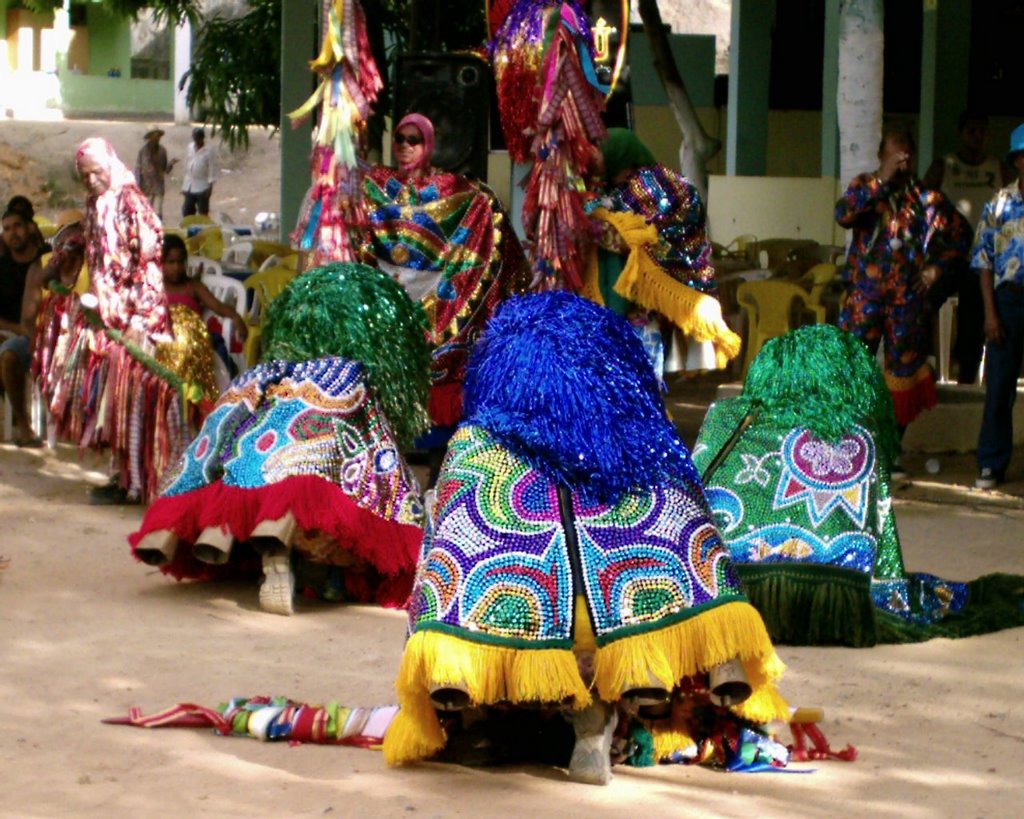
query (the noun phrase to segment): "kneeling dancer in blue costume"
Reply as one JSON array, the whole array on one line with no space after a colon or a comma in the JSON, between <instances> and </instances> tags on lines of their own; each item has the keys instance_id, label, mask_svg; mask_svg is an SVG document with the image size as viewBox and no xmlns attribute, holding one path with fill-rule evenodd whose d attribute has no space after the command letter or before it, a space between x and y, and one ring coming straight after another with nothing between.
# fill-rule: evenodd
<instances>
[{"instance_id":1,"label":"kneeling dancer in blue costume","mask_svg":"<svg viewBox=\"0 0 1024 819\"><path fill-rule=\"evenodd\" d=\"M494 317L472 353L465 388L465 416L448 447L409 605L410 631L396 685L401 709L385 737L384 752L392 765L437 755L465 723L459 716L540 707L563 709L576 732L569 777L602 785L610 779L610 750L619 712L663 717L653 734L658 758L697 739L692 705L710 702L757 722L789 716L775 683L783 668L757 612L746 599L710 513L696 470L665 409L643 345L626 321L605 308L563 291L512 298Z\"/></svg>"}]
</instances>

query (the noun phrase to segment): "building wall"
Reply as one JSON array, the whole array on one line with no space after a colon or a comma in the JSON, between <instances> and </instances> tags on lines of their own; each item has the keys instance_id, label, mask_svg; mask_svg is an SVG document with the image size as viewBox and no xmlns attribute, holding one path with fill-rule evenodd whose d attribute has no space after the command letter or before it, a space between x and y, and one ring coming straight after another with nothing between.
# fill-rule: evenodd
<instances>
[{"instance_id":1,"label":"building wall","mask_svg":"<svg viewBox=\"0 0 1024 819\"><path fill-rule=\"evenodd\" d=\"M89 58L88 75L105 76L110 69L120 69L122 79L128 79L130 75L131 49L130 42L130 22L126 19L110 14L100 4L89 4L87 8L86 26L89 33Z\"/></svg>"}]
</instances>

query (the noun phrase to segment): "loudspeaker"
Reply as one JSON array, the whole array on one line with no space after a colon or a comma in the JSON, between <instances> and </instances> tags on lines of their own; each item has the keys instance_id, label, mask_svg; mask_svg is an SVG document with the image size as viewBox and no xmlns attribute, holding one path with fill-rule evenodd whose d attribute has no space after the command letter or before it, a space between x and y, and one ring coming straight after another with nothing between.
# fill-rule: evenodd
<instances>
[{"instance_id":1,"label":"loudspeaker","mask_svg":"<svg viewBox=\"0 0 1024 819\"><path fill-rule=\"evenodd\" d=\"M394 123L407 113L415 112L426 116L433 122L436 138L432 164L438 167L486 181L491 92L493 81L489 66L479 58L458 54L399 54L396 64Z\"/></svg>"}]
</instances>

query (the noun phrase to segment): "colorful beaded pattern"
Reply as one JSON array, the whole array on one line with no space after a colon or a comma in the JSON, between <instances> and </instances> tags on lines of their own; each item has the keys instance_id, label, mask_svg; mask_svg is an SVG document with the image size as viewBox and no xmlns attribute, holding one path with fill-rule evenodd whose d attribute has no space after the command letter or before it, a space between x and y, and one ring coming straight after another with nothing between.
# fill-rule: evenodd
<instances>
[{"instance_id":1,"label":"colorful beaded pattern","mask_svg":"<svg viewBox=\"0 0 1024 819\"><path fill-rule=\"evenodd\" d=\"M437 488L432 535L427 535L410 606L411 629L457 630L468 639L525 646L568 646L573 638L573 595L584 594L599 645L633 632L654 629L693 615L710 606L745 598L697 484L681 477L649 492L624 494L614 505L584 504L577 493L572 493L572 512L578 551L572 556L561 514L557 484L504 447L481 426L466 425L453 436ZM578 558L583 587L575 587L572 568L573 558Z\"/></svg>"},{"instance_id":2,"label":"colorful beaded pattern","mask_svg":"<svg viewBox=\"0 0 1024 819\"><path fill-rule=\"evenodd\" d=\"M929 622L961 607L966 601L966 585L905 573L888 488L880 473L874 437L866 428L855 424L838 442L823 441L805 427L783 430L768 422L756 422L748 428L714 473L707 477L707 498L735 563L826 565L872 575L872 595L876 606L910 620ZM705 419L693 455L696 467L704 472L741 420L743 410L729 399L713 405Z\"/></svg>"},{"instance_id":3,"label":"colorful beaded pattern","mask_svg":"<svg viewBox=\"0 0 1024 819\"><path fill-rule=\"evenodd\" d=\"M225 484L247 488L265 486L297 475L315 475L335 484L362 507L387 520L422 525L423 514L416 483L398 449L389 425L365 379L363 365L343 359L329 357L300 363L273 361L258 365L237 378L221 398L190 445L178 468L167 477L165 495L180 495L222 478Z\"/></svg>"}]
</instances>

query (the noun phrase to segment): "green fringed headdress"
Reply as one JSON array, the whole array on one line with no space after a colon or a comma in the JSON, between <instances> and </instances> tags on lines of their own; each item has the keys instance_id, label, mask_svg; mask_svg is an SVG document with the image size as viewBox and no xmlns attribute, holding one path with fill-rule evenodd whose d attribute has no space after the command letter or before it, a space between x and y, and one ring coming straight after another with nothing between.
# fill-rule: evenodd
<instances>
[{"instance_id":1,"label":"green fringed headdress","mask_svg":"<svg viewBox=\"0 0 1024 819\"><path fill-rule=\"evenodd\" d=\"M401 286L385 273L362 264L346 262L328 264L310 269L297 276L269 306L263 341L263 360L305 361L327 356L337 356L362 363L399 441L406 446L428 426L426 403L429 385L430 352L425 339L426 317L420 305L412 301Z\"/></svg>"},{"instance_id":2,"label":"green fringed headdress","mask_svg":"<svg viewBox=\"0 0 1024 819\"><path fill-rule=\"evenodd\" d=\"M799 328L767 342L751 364L740 399L747 412L756 411L759 420L770 420L785 428L807 427L824 440L835 442L856 423L866 427L875 435L877 448L887 467L899 453L899 442L892 400L881 370L865 345L854 336L831 325L817 324Z\"/></svg>"}]
</instances>

